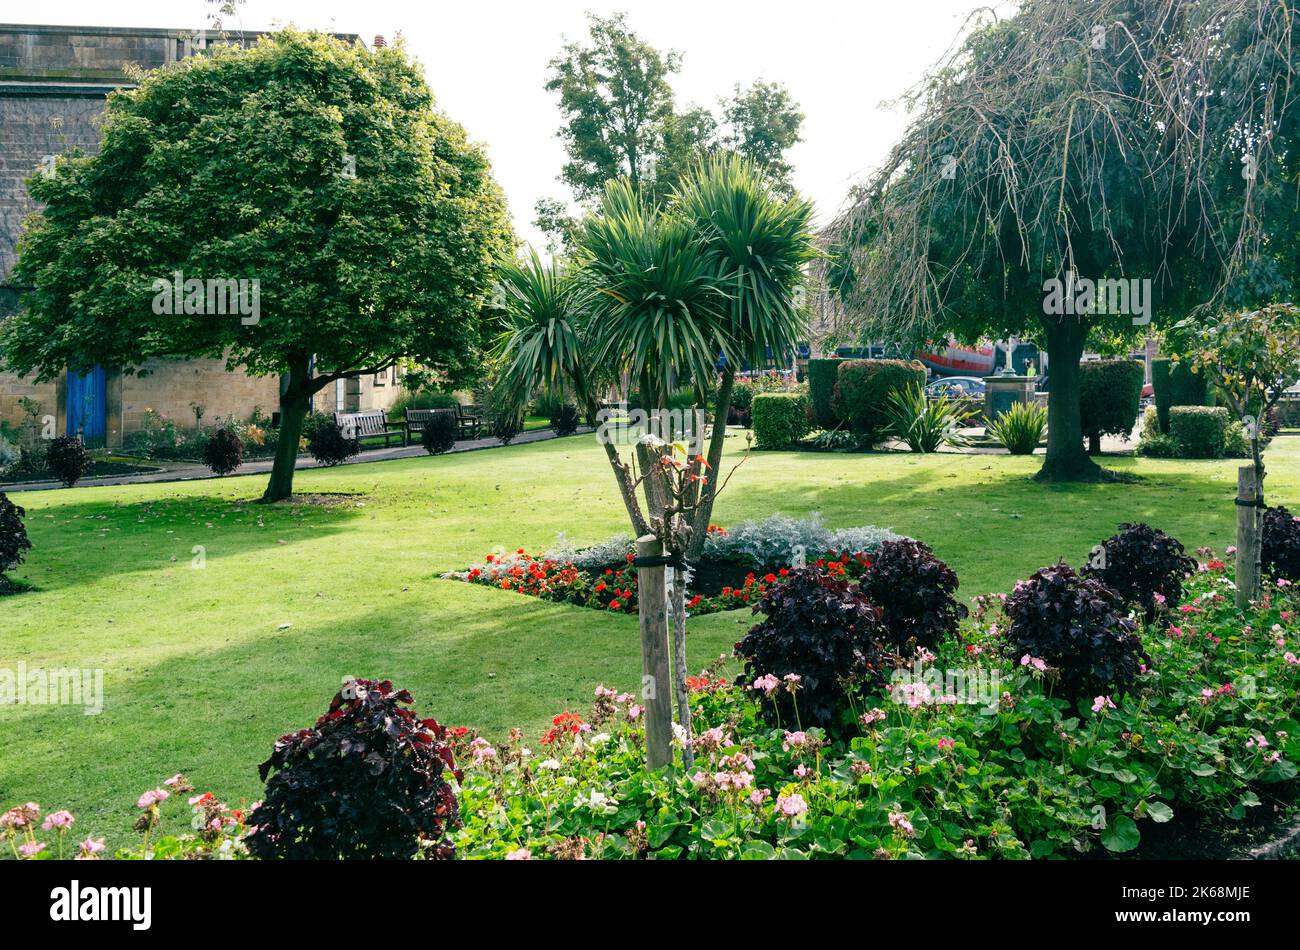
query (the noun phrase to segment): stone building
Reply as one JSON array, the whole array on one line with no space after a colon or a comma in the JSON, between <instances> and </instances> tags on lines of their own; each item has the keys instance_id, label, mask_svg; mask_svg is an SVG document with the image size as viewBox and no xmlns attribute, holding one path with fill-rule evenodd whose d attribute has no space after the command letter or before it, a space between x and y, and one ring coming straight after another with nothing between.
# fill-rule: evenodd
<instances>
[{"instance_id":1,"label":"stone building","mask_svg":"<svg viewBox=\"0 0 1300 950\"><path fill-rule=\"evenodd\" d=\"M153 70L201 51L206 38L195 30L13 25L0 25L0 320L17 310L21 289L8 281L24 219L36 209L24 183L53 157L76 147L91 155L97 151L106 96L115 89L132 87L124 72L130 64ZM148 372L130 377L107 366L83 377L66 371L53 382L39 383L0 371L0 419L15 424L22 418L24 397L38 403L41 414L55 415L59 433L81 431L91 441L119 447L151 408L182 425L193 419L193 404L205 407L205 420L248 417L256 406L271 414L278 404L280 379L227 371L221 360L154 361L140 368ZM401 388L392 370L381 376L342 381L315 396L317 410L388 408ZM227 41L252 43L257 33L227 36Z\"/></svg>"}]
</instances>

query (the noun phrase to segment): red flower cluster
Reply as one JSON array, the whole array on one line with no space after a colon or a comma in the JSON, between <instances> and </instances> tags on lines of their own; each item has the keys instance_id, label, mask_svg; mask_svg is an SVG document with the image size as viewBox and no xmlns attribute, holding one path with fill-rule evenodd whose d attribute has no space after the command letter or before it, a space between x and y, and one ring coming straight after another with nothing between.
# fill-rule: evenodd
<instances>
[{"instance_id":1,"label":"red flower cluster","mask_svg":"<svg viewBox=\"0 0 1300 950\"><path fill-rule=\"evenodd\" d=\"M566 735L575 735L589 728L578 714L565 711L559 714L553 718L551 728L540 739L541 743L549 745L561 739Z\"/></svg>"}]
</instances>

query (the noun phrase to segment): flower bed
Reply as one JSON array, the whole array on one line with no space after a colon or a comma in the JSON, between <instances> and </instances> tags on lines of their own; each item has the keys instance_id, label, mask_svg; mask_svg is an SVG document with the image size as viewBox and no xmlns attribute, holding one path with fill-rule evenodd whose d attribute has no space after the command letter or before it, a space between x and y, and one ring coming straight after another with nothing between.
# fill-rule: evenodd
<instances>
[{"instance_id":1,"label":"flower bed","mask_svg":"<svg viewBox=\"0 0 1300 950\"><path fill-rule=\"evenodd\" d=\"M462 829L453 836L462 857L657 857L760 858L783 857L1050 857L1137 850L1145 831L1179 816L1183 833L1190 833L1193 819L1241 824L1251 816L1271 814L1275 791L1294 786L1300 741L1295 715L1300 673L1300 602L1293 587L1273 588L1258 611L1244 618L1232 607L1231 580L1223 568L1201 569L1181 610L1145 628L1143 639L1152 661L1129 696L1098 696L1073 703L1053 695L1054 671L1044 662L1013 663L1007 656L1000 599L981 602L962 642L952 640L919 661L920 678L897 677L890 691L865 696L844 714L854 727L842 740L796 722L764 723L754 689L719 681L714 670L695 682L691 698L696 769L645 775L641 708L634 697L599 688L594 712L572 730L532 752L520 732L495 749L481 740L461 787ZM984 692L989 705L952 702L950 672L977 667L998 690ZM790 683L762 682L758 692L789 690Z\"/></svg>"},{"instance_id":2,"label":"flower bed","mask_svg":"<svg viewBox=\"0 0 1300 950\"><path fill-rule=\"evenodd\" d=\"M871 554L885 541L900 537L874 526L831 531L823 527L817 515L801 521L777 516L758 522L746 522L732 532L711 524L702 562L690 573L688 608L696 616L754 605L769 588L789 576L791 566L805 560L835 576L858 578L871 562ZM552 601L618 612L637 611L637 576L631 539L622 536L581 551L561 542L548 551L529 553L524 549L487 555L483 562L443 577L490 586Z\"/></svg>"}]
</instances>

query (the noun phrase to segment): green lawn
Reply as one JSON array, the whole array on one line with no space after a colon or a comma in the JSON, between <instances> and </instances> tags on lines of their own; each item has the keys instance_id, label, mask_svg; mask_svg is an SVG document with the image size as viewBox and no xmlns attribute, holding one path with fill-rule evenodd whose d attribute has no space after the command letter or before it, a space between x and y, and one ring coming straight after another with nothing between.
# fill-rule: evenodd
<instances>
[{"instance_id":1,"label":"green lawn","mask_svg":"<svg viewBox=\"0 0 1300 950\"><path fill-rule=\"evenodd\" d=\"M421 713L497 735L516 724L534 734L563 707L585 709L598 681L631 690L640 678L635 618L542 603L510 593L434 579L500 545L544 547L562 530L579 542L595 542L626 528L607 467L591 435L533 445L299 473L299 491L360 493L343 506L255 506L265 477L21 494L35 550L20 575L38 590L0 601L0 666L104 668L106 709L96 717L68 707L0 707L0 808L28 800L75 811L78 833L108 834L111 845L127 842L137 794L178 770L232 802L258 796L256 768L280 733L311 723L346 674L389 677L414 692ZM1026 479L1038 462L1006 456L755 454L741 467L719 504L714 521L821 511L830 526L876 524L923 539L958 570L966 596L1002 588L1059 556L1077 562L1122 520L1147 520L1194 546L1231 543L1236 462L1109 460L1113 467L1143 475L1141 483L1044 488ZM735 611L691 621L692 664L701 665L729 648L751 619ZM1269 452L1271 500L1300 504L1300 438L1287 437ZM205 548L205 568L191 566L196 544Z\"/></svg>"}]
</instances>

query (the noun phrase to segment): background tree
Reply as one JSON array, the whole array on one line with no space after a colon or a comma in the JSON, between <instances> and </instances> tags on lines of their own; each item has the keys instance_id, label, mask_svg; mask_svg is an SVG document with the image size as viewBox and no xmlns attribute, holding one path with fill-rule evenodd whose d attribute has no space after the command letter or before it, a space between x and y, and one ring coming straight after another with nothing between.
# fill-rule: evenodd
<instances>
[{"instance_id":1,"label":"background tree","mask_svg":"<svg viewBox=\"0 0 1300 950\"><path fill-rule=\"evenodd\" d=\"M1226 406L1243 425L1250 441L1255 487L1254 531L1238 541L1239 558L1248 558L1254 570L1238 572L1238 604L1244 608L1259 595L1265 469L1262 454L1261 426L1288 388L1300 380L1300 308L1288 303L1254 310L1187 318L1175 327L1174 336L1182 357L1194 371L1205 376Z\"/></svg>"},{"instance_id":2,"label":"background tree","mask_svg":"<svg viewBox=\"0 0 1300 950\"><path fill-rule=\"evenodd\" d=\"M280 437L265 500L289 497L302 422L313 394L340 379L383 371L404 359L423 364L453 385L476 376L488 326L480 317L499 260L513 242L503 199L482 152L468 142L462 128L437 111L421 72L398 47L372 51L322 35L285 31L263 39L249 51L229 45L139 78L139 88L110 97L99 155L61 159L55 177L32 179L31 194L46 205L27 230L14 275L32 287L4 329L3 353L10 370L48 380L68 367L82 372L99 363L131 372L149 359L217 357L254 375L281 374ZM155 313L156 281L178 273L187 281L255 279L261 283L258 319L206 313Z\"/></svg>"},{"instance_id":3,"label":"background tree","mask_svg":"<svg viewBox=\"0 0 1300 950\"><path fill-rule=\"evenodd\" d=\"M759 80L745 89L737 84L731 97L720 101L724 133L721 138L722 146L747 159L766 176L775 188L784 195L793 195L792 167L784 156L799 140L804 115L783 85Z\"/></svg>"},{"instance_id":4,"label":"background tree","mask_svg":"<svg viewBox=\"0 0 1300 950\"><path fill-rule=\"evenodd\" d=\"M1050 360L1048 453L1039 477L1052 480L1095 478L1101 473L1083 450L1079 416L1079 359L1089 334L1112 337L1150 331L1122 313L1046 313L1047 281L1077 278L1152 281L1155 319L1179 318L1234 288L1260 290L1267 255L1294 256L1295 228L1267 230L1256 196L1283 193L1294 177L1294 151L1272 151L1271 165L1254 154L1275 130L1293 122L1291 12L1241 0L1027 0L1010 19L982 24L907 97L919 115L880 171L860 190L829 232L838 256L827 275L858 334L921 342L948 334L969 342L983 336L1037 338Z\"/></svg>"},{"instance_id":5,"label":"background tree","mask_svg":"<svg viewBox=\"0 0 1300 950\"><path fill-rule=\"evenodd\" d=\"M625 13L606 18L590 14L587 42L567 44L550 64L551 76L545 88L557 94L563 121L559 134L569 157L560 176L581 206L590 206L601 198L606 182L625 177L642 196L663 207L699 160L720 151L733 151L751 160L785 196L792 193L786 151L797 142L804 117L783 85L758 81L744 88L737 84L731 97L720 99L721 119L702 105L677 109L670 77L679 70L683 56L675 51L660 52L630 29ZM535 204L535 225L546 234L553 250L572 250L579 222L559 200L544 198Z\"/></svg>"}]
</instances>

